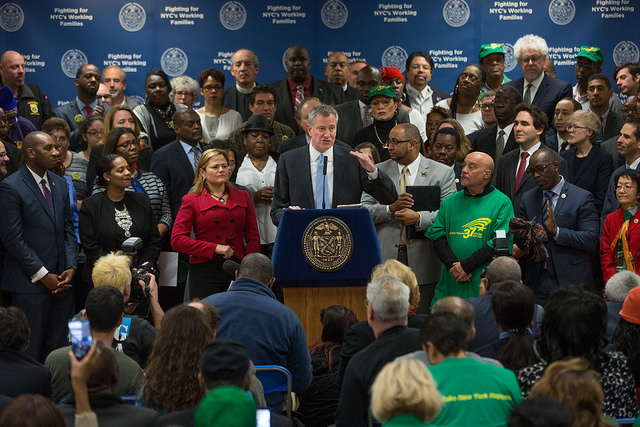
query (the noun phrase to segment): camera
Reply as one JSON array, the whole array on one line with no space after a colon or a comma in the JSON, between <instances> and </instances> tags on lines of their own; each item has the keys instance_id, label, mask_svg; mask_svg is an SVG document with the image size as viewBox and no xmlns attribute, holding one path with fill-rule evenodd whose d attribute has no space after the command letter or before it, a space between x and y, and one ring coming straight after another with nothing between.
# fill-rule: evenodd
<instances>
[{"instance_id":1,"label":"camera","mask_svg":"<svg viewBox=\"0 0 640 427\"><path fill-rule=\"evenodd\" d=\"M508 239L504 230L496 230L496 236L494 240L495 257L504 256L510 256L510 247Z\"/></svg>"},{"instance_id":2,"label":"camera","mask_svg":"<svg viewBox=\"0 0 640 427\"><path fill-rule=\"evenodd\" d=\"M158 274L153 264L149 262L144 262L136 268L132 267L138 263L139 253L143 246L143 240L137 237L130 237L122 243L121 247L124 254L131 257L130 265L132 269L131 294L129 300L130 303L144 303L149 301L150 295L150 278L145 274L150 273L156 275ZM144 289L140 286L139 281L144 281Z\"/></svg>"}]
</instances>

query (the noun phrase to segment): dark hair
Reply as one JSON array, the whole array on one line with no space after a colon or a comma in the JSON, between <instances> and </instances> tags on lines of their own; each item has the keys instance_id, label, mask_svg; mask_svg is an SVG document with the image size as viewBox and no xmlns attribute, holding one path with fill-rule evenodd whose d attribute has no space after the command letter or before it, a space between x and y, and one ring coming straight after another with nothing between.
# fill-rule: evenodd
<instances>
[{"instance_id":1,"label":"dark hair","mask_svg":"<svg viewBox=\"0 0 640 427\"><path fill-rule=\"evenodd\" d=\"M102 351L97 362L87 381L87 386L89 394L98 394L106 391L110 393L114 390L118 382L119 374L119 366L116 358L114 349L103 342L103 341L97 340L92 343Z\"/></svg>"},{"instance_id":2,"label":"dark hair","mask_svg":"<svg viewBox=\"0 0 640 427\"><path fill-rule=\"evenodd\" d=\"M639 191L640 191L640 172L634 169L625 169L615 174L614 178L614 182L616 186L617 185L620 178L623 177L627 178L635 182L636 186L637 186Z\"/></svg>"},{"instance_id":3,"label":"dark hair","mask_svg":"<svg viewBox=\"0 0 640 427\"><path fill-rule=\"evenodd\" d=\"M616 67L613 74L614 80L617 80L617 75L622 69L627 68L629 69L629 73L634 76L640 73L640 64L636 62L628 62L623 64Z\"/></svg>"},{"instance_id":4,"label":"dark hair","mask_svg":"<svg viewBox=\"0 0 640 427\"><path fill-rule=\"evenodd\" d=\"M491 306L496 322L502 330L510 334L507 343L497 351L497 359L508 369L515 371L531 365L537 362L534 351L532 340L528 332L533 320L535 305L535 297L531 289L519 282L509 280L499 283L491 295Z\"/></svg>"},{"instance_id":5,"label":"dark hair","mask_svg":"<svg viewBox=\"0 0 640 427\"><path fill-rule=\"evenodd\" d=\"M466 352L469 336L469 331L467 325L455 313L444 311L442 312L432 313L425 321L420 329L420 339L422 343L431 342L441 355L448 356L462 350Z\"/></svg>"},{"instance_id":6,"label":"dark hair","mask_svg":"<svg viewBox=\"0 0 640 427\"><path fill-rule=\"evenodd\" d=\"M92 115L84 117L78 124L78 132L81 134L85 134L92 125L95 122L99 121L104 123L104 119L102 116L95 114L96 115Z\"/></svg>"},{"instance_id":7,"label":"dark hair","mask_svg":"<svg viewBox=\"0 0 640 427\"><path fill-rule=\"evenodd\" d=\"M251 92L249 96L249 104L254 106L256 95L261 94L269 94L273 95L274 102L278 103L276 91L270 86L266 85L256 85ZM304 100L300 107L300 109L304 102Z\"/></svg>"},{"instance_id":8,"label":"dark hair","mask_svg":"<svg viewBox=\"0 0 640 427\"><path fill-rule=\"evenodd\" d=\"M114 127L109 133L106 138L103 148L102 152L102 156L105 156L109 154L116 154L116 147L121 136L126 134L130 134L136 137L135 133L131 129L123 127Z\"/></svg>"},{"instance_id":9,"label":"dark hair","mask_svg":"<svg viewBox=\"0 0 640 427\"><path fill-rule=\"evenodd\" d=\"M539 354L547 364L569 357L581 357L589 361L594 369L600 372L601 361L606 357L602 350L606 342L605 334L607 319L607 307L601 296L581 286L574 285L566 287L561 287L552 293L546 305L541 327L541 332L538 338L539 348Z\"/></svg>"},{"instance_id":10,"label":"dark hair","mask_svg":"<svg viewBox=\"0 0 640 427\"><path fill-rule=\"evenodd\" d=\"M455 86L451 100L450 109L452 118L456 119L457 113L457 103L459 96L459 82L462 71L458 77L457 77ZM463 68L463 72L467 67L473 67L480 71L483 86L486 82L486 71L482 67L477 64L468 64Z\"/></svg>"},{"instance_id":11,"label":"dark hair","mask_svg":"<svg viewBox=\"0 0 640 427\"><path fill-rule=\"evenodd\" d=\"M636 387L640 386L640 325L633 324L620 317L613 339L616 350L620 351L627 356L628 365L635 382Z\"/></svg>"},{"instance_id":12,"label":"dark hair","mask_svg":"<svg viewBox=\"0 0 640 427\"><path fill-rule=\"evenodd\" d=\"M372 143L368 142L363 142L354 147L354 151L359 151L363 148L367 148L371 150L374 162L375 164L380 163L380 155L378 149Z\"/></svg>"},{"instance_id":13,"label":"dark hair","mask_svg":"<svg viewBox=\"0 0 640 427\"><path fill-rule=\"evenodd\" d=\"M555 104L557 105L560 102L564 101L568 101L572 102L573 106L573 112L579 111L583 110L582 105L583 104L581 104L573 98L569 97L565 97L558 101L559 102Z\"/></svg>"},{"instance_id":14,"label":"dark hair","mask_svg":"<svg viewBox=\"0 0 640 427\"><path fill-rule=\"evenodd\" d=\"M225 77L223 73L219 70L214 68L209 68L211 69L206 69L200 72L198 79L199 86L201 89L204 87L206 80L210 77L219 82L223 87L225 83Z\"/></svg>"},{"instance_id":15,"label":"dark hair","mask_svg":"<svg viewBox=\"0 0 640 427\"><path fill-rule=\"evenodd\" d=\"M633 133L636 140L640 139L640 118L630 118L625 121L624 124L629 124L634 125L635 129Z\"/></svg>"},{"instance_id":16,"label":"dark hair","mask_svg":"<svg viewBox=\"0 0 640 427\"><path fill-rule=\"evenodd\" d=\"M108 154L99 158L96 163L96 183L100 186L107 186L107 182L104 178L104 173L110 173L113 167L113 164L116 158L121 157L117 154Z\"/></svg>"},{"instance_id":17,"label":"dark hair","mask_svg":"<svg viewBox=\"0 0 640 427\"><path fill-rule=\"evenodd\" d=\"M592 74L588 79L588 83L589 83L594 80L601 80L605 82L605 86L609 89L611 89L611 83L609 79L606 75L602 74Z\"/></svg>"},{"instance_id":18,"label":"dark hair","mask_svg":"<svg viewBox=\"0 0 640 427\"><path fill-rule=\"evenodd\" d=\"M432 71L433 71L434 67L434 62L431 56L427 53L423 51L417 51L412 53L408 56L408 57L405 63L405 71L408 71L413 60L417 57L421 57L425 58L428 62L430 66Z\"/></svg>"},{"instance_id":19,"label":"dark hair","mask_svg":"<svg viewBox=\"0 0 640 427\"><path fill-rule=\"evenodd\" d=\"M23 394L9 403L0 414L0 426L5 427L65 427L64 419L59 409L51 399L41 395L33 394Z\"/></svg>"},{"instance_id":20,"label":"dark hair","mask_svg":"<svg viewBox=\"0 0 640 427\"><path fill-rule=\"evenodd\" d=\"M91 329L100 332L109 332L113 329L118 326L124 310L124 305L123 294L116 288L109 286L101 286L91 290L88 294L85 306L87 318L89 321Z\"/></svg>"},{"instance_id":21,"label":"dark hair","mask_svg":"<svg viewBox=\"0 0 640 427\"><path fill-rule=\"evenodd\" d=\"M446 127L438 129L434 135L433 140L431 144L432 145L436 142L437 138L438 135L441 134L454 136L456 143L456 145L459 149L461 145L461 139L460 134L453 128Z\"/></svg>"},{"instance_id":22,"label":"dark hair","mask_svg":"<svg viewBox=\"0 0 640 427\"><path fill-rule=\"evenodd\" d=\"M322 309L320 312L320 320L323 326L321 340L308 348L311 356L322 354L321 363L313 366L313 375L314 379L326 376L331 374L335 365L339 362L339 357L333 357L339 355L342 345L345 333L352 325L358 322L356 315L352 310L344 306L338 305L334 305Z\"/></svg>"},{"instance_id":23,"label":"dark hair","mask_svg":"<svg viewBox=\"0 0 640 427\"><path fill-rule=\"evenodd\" d=\"M500 87L496 93L500 92L504 94L508 94L510 96L514 97L516 105L522 103L522 96L518 90L514 87L504 85Z\"/></svg>"},{"instance_id":24,"label":"dark hair","mask_svg":"<svg viewBox=\"0 0 640 427\"><path fill-rule=\"evenodd\" d=\"M548 118L546 114L538 107L534 105L518 104L516 107L514 112L516 116L521 111L528 112L532 116L533 120L533 125L535 129L542 129L543 131L540 136L540 140L544 142L544 135L548 128Z\"/></svg>"},{"instance_id":25,"label":"dark hair","mask_svg":"<svg viewBox=\"0 0 640 427\"><path fill-rule=\"evenodd\" d=\"M54 131L58 130L62 130L69 139L70 132L70 127L68 123L64 119L57 117L51 117L43 122L41 130L50 134Z\"/></svg>"},{"instance_id":26,"label":"dark hair","mask_svg":"<svg viewBox=\"0 0 640 427\"><path fill-rule=\"evenodd\" d=\"M556 400L548 397L537 397L526 399L515 407L509 416L508 427L571 427L572 415L566 407Z\"/></svg>"},{"instance_id":27,"label":"dark hair","mask_svg":"<svg viewBox=\"0 0 640 427\"><path fill-rule=\"evenodd\" d=\"M0 350L10 349L20 352L25 351L29 345L30 335L30 329L27 317L21 309L17 307L0 307Z\"/></svg>"},{"instance_id":28,"label":"dark hair","mask_svg":"<svg viewBox=\"0 0 640 427\"><path fill-rule=\"evenodd\" d=\"M157 76L161 78L166 84L168 91L171 88L170 81L167 75L162 69L155 67L148 71L145 77L145 88L146 86L147 80L152 76Z\"/></svg>"}]
</instances>

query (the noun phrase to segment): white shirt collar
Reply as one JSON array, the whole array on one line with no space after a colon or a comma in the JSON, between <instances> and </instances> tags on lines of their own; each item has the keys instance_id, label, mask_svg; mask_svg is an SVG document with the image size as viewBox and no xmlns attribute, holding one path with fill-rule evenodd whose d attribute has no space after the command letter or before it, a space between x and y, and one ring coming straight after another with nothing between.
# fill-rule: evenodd
<instances>
[{"instance_id":1,"label":"white shirt collar","mask_svg":"<svg viewBox=\"0 0 640 427\"><path fill-rule=\"evenodd\" d=\"M308 145L310 152L310 160L313 161L317 161L317 160L321 154L322 154L326 155L328 160L331 161L333 160L333 146L332 146L323 153L321 153L315 149L311 143L308 144Z\"/></svg>"},{"instance_id":2,"label":"white shirt collar","mask_svg":"<svg viewBox=\"0 0 640 427\"><path fill-rule=\"evenodd\" d=\"M541 142L539 140L539 142L535 144L528 150L522 150L522 148L519 149L520 154L525 151L529 154L529 157L538 150L541 146Z\"/></svg>"},{"instance_id":3,"label":"white shirt collar","mask_svg":"<svg viewBox=\"0 0 640 427\"><path fill-rule=\"evenodd\" d=\"M44 176L40 176L30 168L27 165L27 168L33 177L40 189L41 181L43 178L46 182L47 186L50 190L50 183L49 181L47 172L45 170Z\"/></svg>"},{"instance_id":4,"label":"white shirt collar","mask_svg":"<svg viewBox=\"0 0 640 427\"><path fill-rule=\"evenodd\" d=\"M431 97L432 93L432 91L429 85L428 85L421 91L419 91L415 88L409 84L406 85L407 93L408 95L416 99L420 97L425 100Z\"/></svg>"},{"instance_id":5,"label":"white shirt collar","mask_svg":"<svg viewBox=\"0 0 640 427\"><path fill-rule=\"evenodd\" d=\"M413 183L417 174L419 168L421 157L419 154L418 157L412 162L408 165L409 178L409 182ZM405 166L396 162L398 168L398 172L400 176L402 175L402 171Z\"/></svg>"},{"instance_id":6,"label":"white shirt collar","mask_svg":"<svg viewBox=\"0 0 640 427\"><path fill-rule=\"evenodd\" d=\"M497 128L496 141L497 139L501 129L505 132L505 145L506 143L506 139L509 138L510 135L514 126L514 125L513 121L512 123L506 126L506 127L502 129L498 126Z\"/></svg>"},{"instance_id":7,"label":"white shirt collar","mask_svg":"<svg viewBox=\"0 0 640 427\"><path fill-rule=\"evenodd\" d=\"M246 89L241 87L236 84L236 89L239 93L246 94L250 94L255 87L256 85L255 81L254 84L252 87L253 88Z\"/></svg>"}]
</instances>

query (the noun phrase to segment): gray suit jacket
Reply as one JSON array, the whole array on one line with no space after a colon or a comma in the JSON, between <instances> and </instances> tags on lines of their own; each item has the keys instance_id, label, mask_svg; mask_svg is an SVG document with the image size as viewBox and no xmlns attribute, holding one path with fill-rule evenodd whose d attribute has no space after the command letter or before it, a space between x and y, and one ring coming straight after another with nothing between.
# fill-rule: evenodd
<instances>
[{"instance_id":1,"label":"gray suit jacket","mask_svg":"<svg viewBox=\"0 0 640 427\"><path fill-rule=\"evenodd\" d=\"M376 228L381 249L383 260L397 259L397 249L402 225L388 211L388 205L381 204L368 194L363 193L361 201L368 208ZM432 241L428 239L412 239L407 242L409 265L415 273L419 284L437 283L440 276L441 262L433 249ZM453 168L426 158L420 154L420 164L414 185L419 186L439 186L441 190L440 198L441 202L448 196L456 191L455 176ZM385 172L393 182L398 194L400 177L397 164L394 160L390 159L377 165L380 171ZM420 224L417 230L424 233L433 222L438 211L420 211Z\"/></svg>"}]
</instances>

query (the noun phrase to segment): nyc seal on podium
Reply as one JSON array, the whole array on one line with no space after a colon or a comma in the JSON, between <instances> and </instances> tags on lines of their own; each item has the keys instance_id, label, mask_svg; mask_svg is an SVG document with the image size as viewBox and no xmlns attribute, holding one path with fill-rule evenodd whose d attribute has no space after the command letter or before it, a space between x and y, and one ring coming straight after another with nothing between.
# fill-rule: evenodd
<instances>
[{"instance_id":1,"label":"nyc seal on podium","mask_svg":"<svg viewBox=\"0 0 640 427\"><path fill-rule=\"evenodd\" d=\"M350 228L341 220L332 216L324 216L316 219L307 226L302 236L302 249L304 257L311 267L318 271L328 273L337 271L344 267L350 259L353 252L353 238Z\"/></svg>"}]
</instances>

